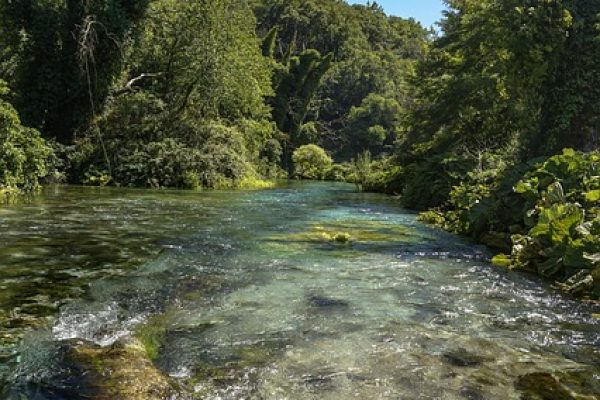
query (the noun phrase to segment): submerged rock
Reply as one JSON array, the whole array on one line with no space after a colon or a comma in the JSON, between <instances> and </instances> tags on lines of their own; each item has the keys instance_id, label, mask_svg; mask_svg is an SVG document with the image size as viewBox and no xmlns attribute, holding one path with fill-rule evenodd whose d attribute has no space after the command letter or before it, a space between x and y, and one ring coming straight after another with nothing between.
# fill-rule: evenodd
<instances>
[{"instance_id":1,"label":"submerged rock","mask_svg":"<svg viewBox=\"0 0 600 400\"><path fill-rule=\"evenodd\" d=\"M326 225L313 225L303 231L272 236L266 239L272 242L319 244L329 243L338 244L386 244L391 245L401 243L417 243L425 238L416 236L409 232L406 228L386 223L379 223L375 221L359 220L349 220L333 222Z\"/></svg>"},{"instance_id":2,"label":"submerged rock","mask_svg":"<svg viewBox=\"0 0 600 400\"><path fill-rule=\"evenodd\" d=\"M319 308L338 308L336 307L344 308L348 307L349 303L347 301L319 296L314 295L309 297L308 301L311 306Z\"/></svg>"},{"instance_id":3,"label":"submerged rock","mask_svg":"<svg viewBox=\"0 0 600 400\"><path fill-rule=\"evenodd\" d=\"M476 354L470 352L462 348L457 349L449 351L443 354L443 359L448 363L454 366L461 367L475 367L480 365L484 362L490 360L483 356Z\"/></svg>"},{"instance_id":4,"label":"submerged rock","mask_svg":"<svg viewBox=\"0 0 600 400\"><path fill-rule=\"evenodd\" d=\"M578 395L572 392L557 379L553 374L545 372L537 372L521 376L515 384L516 388L522 392L521 400L579 400L596 399L595 396Z\"/></svg>"},{"instance_id":5,"label":"submerged rock","mask_svg":"<svg viewBox=\"0 0 600 400\"><path fill-rule=\"evenodd\" d=\"M332 236L332 240L339 243L346 243L350 241L351 240L351 236L349 233L343 232L341 233L337 233Z\"/></svg>"},{"instance_id":6,"label":"submerged rock","mask_svg":"<svg viewBox=\"0 0 600 400\"><path fill-rule=\"evenodd\" d=\"M468 400L484 400L485 398L484 394L482 393L481 389L473 386L463 386L460 390L459 392L460 396Z\"/></svg>"},{"instance_id":7,"label":"submerged rock","mask_svg":"<svg viewBox=\"0 0 600 400\"><path fill-rule=\"evenodd\" d=\"M89 384L93 386L95 395L91 398L97 400L111 399L130 400L162 400L170 398L175 395L177 391L168 377L156 368L148 356L145 346L137 339L128 338L120 341L109 347L102 347L89 342L79 341L66 342L67 350L65 361L90 374Z\"/></svg>"}]
</instances>

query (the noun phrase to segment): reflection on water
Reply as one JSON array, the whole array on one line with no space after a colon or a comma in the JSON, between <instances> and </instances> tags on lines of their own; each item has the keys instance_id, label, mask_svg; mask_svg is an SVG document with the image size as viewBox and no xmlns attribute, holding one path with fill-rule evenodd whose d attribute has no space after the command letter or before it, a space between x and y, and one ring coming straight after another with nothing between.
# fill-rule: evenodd
<instances>
[{"instance_id":1,"label":"reflection on water","mask_svg":"<svg viewBox=\"0 0 600 400\"><path fill-rule=\"evenodd\" d=\"M417 223L414 215L399 209L392 198L354 193L351 186L310 183L259 192L167 192L59 187L50 190L32 204L0 209L0 328L5 397L45 399L102 398L100 392L124 395L126 389L107 381L107 368L122 381L161 375L169 391L151 388L152 398L252 399L468 399L548 398L548 389L557 398L595 398L600 392L600 324L592 315L599 312L598 306L581 303L552 291L536 279L489 266L485 249Z\"/></svg>"}]
</instances>

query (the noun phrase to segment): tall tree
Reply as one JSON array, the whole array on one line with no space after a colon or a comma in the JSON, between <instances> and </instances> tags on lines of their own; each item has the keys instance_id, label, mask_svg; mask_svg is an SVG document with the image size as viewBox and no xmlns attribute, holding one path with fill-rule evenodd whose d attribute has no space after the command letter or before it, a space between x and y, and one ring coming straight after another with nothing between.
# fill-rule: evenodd
<instances>
[{"instance_id":1,"label":"tall tree","mask_svg":"<svg viewBox=\"0 0 600 400\"><path fill-rule=\"evenodd\" d=\"M230 0L199 0L191 2L183 2L175 0L159 0L152 3L139 46L139 50L135 52L129 74L131 78L149 73L156 81L153 91L172 107L175 116L181 113L195 114L195 118L214 119L222 118L232 120L244 118L261 118L267 115L264 98L272 93L268 60L260 54L260 43L255 33L255 20L251 10L242 3Z\"/></svg>"},{"instance_id":2,"label":"tall tree","mask_svg":"<svg viewBox=\"0 0 600 400\"><path fill-rule=\"evenodd\" d=\"M346 155L353 156L362 151L362 146L355 146L352 138L346 135L350 113L353 107L359 107L368 95L375 94L393 99L406 108L411 101L407 78L414 71L414 62L426 53L429 33L416 21L386 16L381 6L375 3L368 5L350 5L341 0L298 1L278 0L274 1L254 0L253 4L259 25L259 30L266 37L273 27L277 28L279 35L276 41L274 56L285 64L289 54L313 48L323 54L333 54L331 66L324 75L306 113L306 122L317 131L316 140L339 158Z\"/></svg>"},{"instance_id":3,"label":"tall tree","mask_svg":"<svg viewBox=\"0 0 600 400\"><path fill-rule=\"evenodd\" d=\"M559 54L559 61L545 87L541 129L534 142L545 144L536 148L536 154L557 153L561 148L568 147L589 150L600 147L600 0L571 0L565 4L573 19L563 48Z\"/></svg>"},{"instance_id":4,"label":"tall tree","mask_svg":"<svg viewBox=\"0 0 600 400\"><path fill-rule=\"evenodd\" d=\"M126 2L112 0L92 1L70 0L31 0L19 1L1 0L0 5L0 18L3 22L0 28L0 47L7 49L3 55L1 72L15 93L14 102L25 123L40 130L46 137L52 137L64 142L69 142L74 132L89 122L94 113L99 111L109 91L112 81L121 70L123 58L122 50L123 44L132 34L135 24L143 15L149 0L138 0Z\"/></svg>"},{"instance_id":5,"label":"tall tree","mask_svg":"<svg viewBox=\"0 0 600 400\"><path fill-rule=\"evenodd\" d=\"M417 155L425 152L492 150L516 143L527 145L539 132L546 85L559 62L561 53L573 22L572 17L562 1L540 1L502 0L448 1L450 8L442 25L444 34L436 40L426 61L421 63L415 82L417 106L411 116L407 143Z\"/></svg>"}]
</instances>

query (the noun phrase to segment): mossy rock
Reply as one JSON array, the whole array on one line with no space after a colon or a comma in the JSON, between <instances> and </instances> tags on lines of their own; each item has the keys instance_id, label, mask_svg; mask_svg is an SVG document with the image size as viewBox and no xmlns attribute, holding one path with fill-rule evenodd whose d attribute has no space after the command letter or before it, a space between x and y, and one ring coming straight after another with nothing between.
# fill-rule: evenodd
<instances>
[{"instance_id":1,"label":"mossy rock","mask_svg":"<svg viewBox=\"0 0 600 400\"><path fill-rule=\"evenodd\" d=\"M298 243L321 244L325 243L336 244L374 244L383 243L387 244L400 242L407 243L422 241L423 238L412 235L408 233L406 228L388 224L384 224L374 221L358 221L350 220L331 223L324 225L313 225L304 231L293 233L274 236L267 239L269 241L291 243Z\"/></svg>"},{"instance_id":2,"label":"mossy rock","mask_svg":"<svg viewBox=\"0 0 600 400\"><path fill-rule=\"evenodd\" d=\"M119 341L110 347L102 347L85 341L74 341L67 343L68 349L66 356L66 362L77 366L82 370L92 375L93 380L90 384L94 385L95 400L107 399L134 400L162 400L173 397L177 391L169 378L155 367L149 357L144 344L139 340L132 338L127 338Z\"/></svg>"},{"instance_id":3,"label":"mossy rock","mask_svg":"<svg viewBox=\"0 0 600 400\"><path fill-rule=\"evenodd\" d=\"M461 367L475 367L479 366L485 362L493 361L491 358L478 354L469 351L463 348L457 348L449 351L443 354L443 360L447 363L454 366Z\"/></svg>"},{"instance_id":4,"label":"mossy rock","mask_svg":"<svg viewBox=\"0 0 600 400\"><path fill-rule=\"evenodd\" d=\"M195 373L193 378L194 384L202 383L202 386L227 386L238 380L243 376L259 368L263 368L273 361L278 355L281 349L267 345L244 345L233 349L232 353L224 359L217 362L202 363L196 366Z\"/></svg>"},{"instance_id":5,"label":"mossy rock","mask_svg":"<svg viewBox=\"0 0 600 400\"><path fill-rule=\"evenodd\" d=\"M215 293L220 293L229 290L228 280L225 276L216 274L207 274L200 277L192 277L179 282L175 291L175 296L184 300L194 302L210 302Z\"/></svg>"},{"instance_id":6,"label":"mossy rock","mask_svg":"<svg viewBox=\"0 0 600 400\"><path fill-rule=\"evenodd\" d=\"M321 239L325 242L332 242L340 244L346 244L351 241L351 237L350 233L344 232L321 232L315 236L316 240Z\"/></svg>"},{"instance_id":7,"label":"mossy rock","mask_svg":"<svg viewBox=\"0 0 600 400\"><path fill-rule=\"evenodd\" d=\"M149 319L145 323L138 326L135 331L135 338L143 345L147 355L153 361L158 358L160 349L164 342L169 324L169 320L166 315L160 314L161 315L154 316Z\"/></svg>"},{"instance_id":8,"label":"mossy rock","mask_svg":"<svg viewBox=\"0 0 600 400\"><path fill-rule=\"evenodd\" d=\"M520 376L515 385L515 387L522 393L521 400L589 400L598 399L593 395L586 395L574 393L553 374L546 372L537 372Z\"/></svg>"}]
</instances>

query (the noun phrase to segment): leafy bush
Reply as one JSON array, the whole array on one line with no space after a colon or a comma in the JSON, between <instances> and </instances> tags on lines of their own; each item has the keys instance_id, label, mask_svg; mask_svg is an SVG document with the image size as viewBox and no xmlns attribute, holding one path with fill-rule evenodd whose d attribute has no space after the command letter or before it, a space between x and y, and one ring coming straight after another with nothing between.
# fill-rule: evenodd
<instances>
[{"instance_id":1,"label":"leafy bush","mask_svg":"<svg viewBox=\"0 0 600 400\"><path fill-rule=\"evenodd\" d=\"M449 200L452 188L462 180L473 167L473 163L469 160L457 158L456 156L444 155L439 155L427 159L423 161L406 166L404 173L404 189L402 193L402 202L405 207L423 211L435 207L441 206Z\"/></svg>"},{"instance_id":2,"label":"leafy bush","mask_svg":"<svg viewBox=\"0 0 600 400\"><path fill-rule=\"evenodd\" d=\"M511 256L499 256L495 259L497 263L509 262L512 267L532 270L544 276L560 280L565 280L583 271L589 271L600 268L600 153L579 153L567 148L562 154L550 158L536 169L525 175L515 187L515 192L534 205L522 216L526 231L512 235L513 246ZM600 282L595 283L600 287Z\"/></svg>"},{"instance_id":3,"label":"leafy bush","mask_svg":"<svg viewBox=\"0 0 600 400\"><path fill-rule=\"evenodd\" d=\"M349 181L351 178L351 173L352 169L351 165L345 163L341 164L335 163L330 166L331 167L326 168L324 175L324 179L328 181L345 182Z\"/></svg>"},{"instance_id":4,"label":"leafy bush","mask_svg":"<svg viewBox=\"0 0 600 400\"><path fill-rule=\"evenodd\" d=\"M185 188L235 186L233 182L242 180L247 177L255 174L251 164L245 158L246 153L243 135L239 130L216 123L211 123L189 131L183 136L188 138L188 143L184 143L181 139L171 138L141 144L134 142L120 151L114 161L113 172L115 183L128 186L171 187Z\"/></svg>"},{"instance_id":5,"label":"leafy bush","mask_svg":"<svg viewBox=\"0 0 600 400\"><path fill-rule=\"evenodd\" d=\"M202 139L202 143L200 147L200 152L202 156L197 170L205 187L217 187L223 180L239 181L250 175L256 175L253 167L248 160L246 151L244 138L241 132L235 128L222 125L217 122L202 126L199 130L199 134Z\"/></svg>"},{"instance_id":6,"label":"leafy bush","mask_svg":"<svg viewBox=\"0 0 600 400\"><path fill-rule=\"evenodd\" d=\"M468 235L494 248L506 249L511 255L500 254L493 259L496 264L519 269L525 269L554 280L571 282L560 287L573 293L595 290L595 297L600 295L600 159L599 153L579 153L567 148L560 154L538 163L530 163L509 167L501 162L492 162L487 169L468 172L463 181L453 187L445 203L420 215L422 221L440 226L446 230Z\"/></svg>"},{"instance_id":7,"label":"leafy bush","mask_svg":"<svg viewBox=\"0 0 600 400\"><path fill-rule=\"evenodd\" d=\"M436 224L451 232L472 236L481 240L480 234L484 232L495 231L491 223L498 211L495 207L498 194L505 195L512 192L512 187L514 183L510 185L508 191L500 190L505 187L501 184L508 165L503 161L501 156L490 153L480 155L480 161L476 168L466 173L450 191L447 201L434 210L438 215ZM499 247L504 248L505 244L499 243L496 237L492 243L486 243L492 247ZM430 219L432 215L428 213L423 219ZM515 211L511 210L511 214L517 213L521 210ZM444 221L440 221L438 217L442 217Z\"/></svg>"},{"instance_id":8,"label":"leafy bush","mask_svg":"<svg viewBox=\"0 0 600 400\"><path fill-rule=\"evenodd\" d=\"M114 170L114 178L116 183L128 186L164 187L189 187L191 182L198 181L192 177L200 162L202 157L201 153L172 138L156 142L151 142L134 149L130 149L119 157Z\"/></svg>"},{"instance_id":9,"label":"leafy bush","mask_svg":"<svg viewBox=\"0 0 600 400\"><path fill-rule=\"evenodd\" d=\"M18 114L11 104L0 98L0 193L5 192L30 191L38 189L40 179L47 175L47 163L52 151L36 130L22 126ZM8 91L4 83L0 80L0 95L6 95Z\"/></svg>"},{"instance_id":10,"label":"leafy bush","mask_svg":"<svg viewBox=\"0 0 600 400\"><path fill-rule=\"evenodd\" d=\"M363 190L368 181L371 177L373 169L373 163L370 151L366 150L355 159L351 162L352 170L352 180L357 186L359 190Z\"/></svg>"},{"instance_id":11,"label":"leafy bush","mask_svg":"<svg viewBox=\"0 0 600 400\"><path fill-rule=\"evenodd\" d=\"M91 126L88 136L95 138L102 137L110 148L110 141L122 142L124 140L131 142L139 141L143 142L158 141L164 138L164 132L171 132L164 126L165 115L168 111L165 103L155 95L145 91L138 91L130 94L119 96L111 100L105 107L104 113L97 122L96 126Z\"/></svg>"},{"instance_id":12,"label":"leafy bush","mask_svg":"<svg viewBox=\"0 0 600 400\"><path fill-rule=\"evenodd\" d=\"M184 118L174 122L169 118L162 101L148 93L140 92L114 99L105 112L74 147L63 149L64 164L71 172L71 181L95 185L112 184L122 186L194 188L205 187L234 187L243 179L248 185L248 177L256 178L255 164L271 174L278 174L271 166L279 160L281 149L277 142L268 140L275 133L273 124L247 120L240 121L240 128L227 126L219 122L206 122L199 124ZM272 146L263 153L259 149L267 147L271 142Z\"/></svg>"},{"instance_id":13,"label":"leafy bush","mask_svg":"<svg viewBox=\"0 0 600 400\"><path fill-rule=\"evenodd\" d=\"M362 191L392 194L397 194L401 192L403 179L403 168L396 164L396 160L392 157L382 157L378 159L372 159L370 151L366 150L349 164L349 169L346 174L346 181L356 184L357 188Z\"/></svg>"},{"instance_id":14,"label":"leafy bush","mask_svg":"<svg viewBox=\"0 0 600 400\"><path fill-rule=\"evenodd\" d=\"M363 190L371 192L387 193L388 194L396 195L402 192L404 179L404 171L402 167L396 165L392 158L386 157L374 162L371 173L363 183Z\"/></svg>"},{"instance_id":15,"label":"leafy bush","mask_svg":"<svg viewBox=\"0 0 600 400\"><path fill-rule=\"evenodd\" d=\"M302 146L295 150L292 157L294 165L294 174L297 178L306 179L324 179L326 170L333 164L333 161L329 155L320 147L313 144Z\"/></svg>"}]
</instances>

